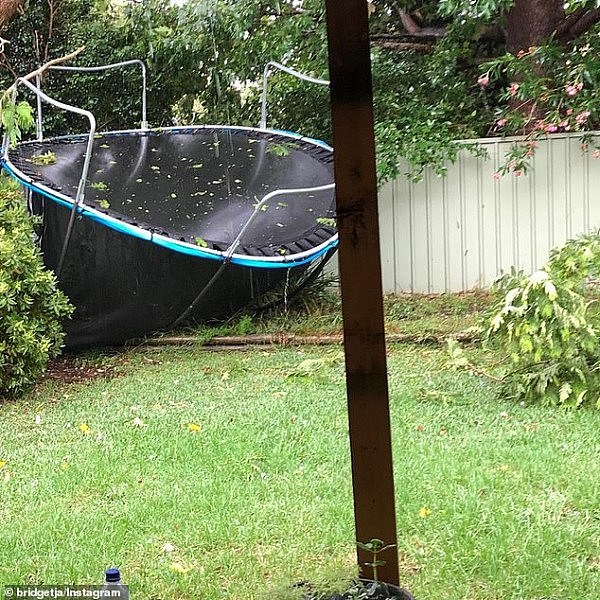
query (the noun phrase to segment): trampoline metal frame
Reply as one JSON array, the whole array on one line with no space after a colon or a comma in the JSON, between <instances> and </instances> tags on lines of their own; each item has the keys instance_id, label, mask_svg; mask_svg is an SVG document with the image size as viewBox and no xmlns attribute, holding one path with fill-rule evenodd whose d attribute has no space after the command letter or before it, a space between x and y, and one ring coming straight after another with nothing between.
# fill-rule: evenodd
<instances>
[{"instance_id":1,"label":"trampoline metal frame","mask_svg":"<svg viewBox=\"0 0 600 600\"><path fill-rule=\"evenodd\" d=\"M252 257L235 252L244 233L270 198L285 194L296 194L317 192L335 188L335 183L307 188L279 189L269 192L254 206L254 210L236 237L226 250L221 251L203 248L128 224L103 213L85 204L85 189L92 153L93 141L96 134L96 120L92 112L53 99L24 78L19 78L15 83L11 101L16 104L19 83L23 84L37 96L37 130L38 140L42 136L41 121L41 101L45 102L63 110L84 116L89 120L90 124L82 172L75 200L42 184L34 183L31 178L14 167L8 157L10 143L6 132L2 144L2 165L27 188L38 192L71 210L69 223L56 273L60 275L68 247L76 215L81 214L123 233L147 240L177 252L223 261L224 265L231 263L252 267L273 268L290 267L305 264L320 257L338 244L338 233L325 242L309 250L291 255ZM142 61L135 59L96 67L76 67L54 66L50 69L74 72L94 72L136 64L141 65L143 82L142 99L142 129L106 132L107 135L113 135L151 131L146 120L146 69ZM267 80L270 68L275 67L303 80L327 86L329 81L312 78L272 60L264 68L263 99L261 121L266 121ZM329 150L333 150L327 143L287 131L267 129L261 126L259 130L285 134L293 139L304 140ZM216 126L203 125L192 127L176 127L160 128L160 132L196 129ZM222 129L256 131L253 127L217 126Z\"/></svg>"},{"instance_id":2,"label":"trampoline metal frame","mask_svg":"<svg viewBox=\"0 0 600 600\"><path fill-rule=\"evenodd\" d=\"M275 61L270 61L264 66L262 92L261 101L261 117L259 125L260 129L266 129L267 115L267 102L268 78L271 72L271 68L273 67L297 78L301 80L325 86L329 86L330 82L327 80L320 79L309 76Z\"/></svg>"},{"instance_id":3,"label":"trampoline metal frame","mask_svg":"<svg viewBox=\"0 0 600 600\"><path fill-rule=\"evenodd\" d=\"M140 128L143 130L148 129L147 112L147 82L146 67L142 60L135 59L125 61L92 67L77 67L61 65L54 65L49 67L48 70L83 73L86 72L96 72L137 65L140 67L142 79L142 99ZM42 107L39 95L37 98L37 109L36 130L38 142L43 140L42 115ZM37 87L41 92L41 75L36 75L36 82Z\"/></svg>"},{"instance_id":4,"label":"trampoline metal frame","mask_svg":"<svg viewBox=\"0 0 600 600\"><path fill-rule=\"evenodd\" d=\"M18 78L15 83L14 89L12 95L12 102L16 105L19 84L23 84L37 96L38 106L41 106L42 101L46 102L66 111L86 117L89 121L90 127L82 171L82 173L72 205L66 233L56 271L57 278L61 273L74 225L76 216L84 202L85 186L87 179L92 153L93 142L96 130L96 120L93 114L89 111L55 100L47 95L25 78ZM2 156L4 160L8 160L9 138L6 133L3 140Z\"/></svg>"}]
</instances>

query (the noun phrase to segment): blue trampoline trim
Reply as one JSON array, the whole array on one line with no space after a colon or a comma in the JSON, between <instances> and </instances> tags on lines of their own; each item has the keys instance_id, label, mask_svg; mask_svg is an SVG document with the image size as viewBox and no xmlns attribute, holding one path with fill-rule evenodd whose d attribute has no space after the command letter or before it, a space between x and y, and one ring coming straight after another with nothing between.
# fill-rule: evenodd
<instances>
[{"instance_id":1,"label":"blue trampoline trim","mask_svg":"<svg viewBox=\"0 0 600 600\"><path fill-rule=\"evenodd\" d=\"M315 248L313 253L309 251L302 253L302 258L294 259L293 255L279 258L269 257L262 259L236 254L229 256L224 251L211 251L149 231L122 221L84 205L79 205L77 209L77 213L113 230L160 246L170 250L191 256L223 262L229 260L230 263L251 268L273 269L280 268L289 268L305 265L321 257L329 251L337 247L339 242L337 233L325 243ZM54 193L49 189L33 184L27 176L20 174L7 163L4 158L0 158L0 166L12 177L25 187L33 192L40 194L65 208L72 210L74 205L73 201ZM316 143L326 145L315 140L310 140Z\"/></svg>"}]
</instances>

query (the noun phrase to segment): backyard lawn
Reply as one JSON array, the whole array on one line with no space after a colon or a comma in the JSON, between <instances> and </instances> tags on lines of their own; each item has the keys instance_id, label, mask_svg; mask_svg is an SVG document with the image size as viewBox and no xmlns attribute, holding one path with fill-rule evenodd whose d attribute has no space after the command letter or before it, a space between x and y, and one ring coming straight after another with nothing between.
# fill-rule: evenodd
<instances>
[{"instance_id":1,"label":"backyard lawn","mask_svg":"<svg viewBox=\"0 0 600 600\"><path fill-rule=\"evenodd\" d=\"M46 379L26 399L0 404L0 516L2 524L0 551L0 584L100 583L106 566L118 565L134 599L248 600L286 597L294 581L334 581L354 574L353 520L342 348L338 346L250 349L244 352L209 352L195 346L182 348L139 348L115 355L90 354L69 361L82 372L90 366L96 377L75 384ZM497 384L468 373L451 370L443 348L419 344L394 344L388 349L401 578L418 600L597 600L600 587L600 477L598 473L600 413L586 410L568 412L499 400Z\"/></svg>"}]
</instances>

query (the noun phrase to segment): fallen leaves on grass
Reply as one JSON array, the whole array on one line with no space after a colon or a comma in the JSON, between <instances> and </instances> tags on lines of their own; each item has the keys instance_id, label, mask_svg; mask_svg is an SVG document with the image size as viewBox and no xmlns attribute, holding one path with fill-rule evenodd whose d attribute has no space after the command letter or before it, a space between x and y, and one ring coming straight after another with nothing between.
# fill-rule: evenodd
<instances>
[{"instance_id":1,"label":"fallen leaves on grass","mask_svg":"<svg viewBox=\"0 0 600 600\"><path fill-rule=\"evenodd\" d=\"M427 507L421 507L418 513L420 518L424 519L429 517L432 513L431 509Z\"/></svg>"},{"instance_id":2,"label":"fallen leaves on grass","mask_svg":"<svg viewBox=\"0 0 600 600\"><path fill-rule=\"evenodd\" d=\"M180 562L172 562L169 567L171 571L181 574L185 574L189 572L190 568L185 566Z\"/></svg>"}]
</instances>

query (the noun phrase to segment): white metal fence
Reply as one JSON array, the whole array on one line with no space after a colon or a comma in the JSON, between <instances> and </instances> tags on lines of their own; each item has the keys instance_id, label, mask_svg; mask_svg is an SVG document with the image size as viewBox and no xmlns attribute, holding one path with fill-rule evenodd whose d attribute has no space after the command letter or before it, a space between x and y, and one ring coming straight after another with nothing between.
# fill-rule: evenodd
<instances>
[{"instance_id":1,"label":"white metal fence","mask_svg":"<svg viewBox=\"0 0 600 600\"><path fill-rule=\"evenodd\" d=\"M488 287L498 276L514 267L528 271L541 267L547 259L549 250L580 233L600 227L600 158L595 158L590 151L582 153L580 135L553 135L549 140L540 142L529 173L519 178L508 174L498 181L492 176L504 161L504 156L514 138L478 140L488 153L488 158L476 158L465 152L449 167L447 177L441 178L428 171L420 183L412 183L402 176L381 188L379 199L383 286L385 292L435 293L456 292Z\"/></svg>"}]
</instances>

